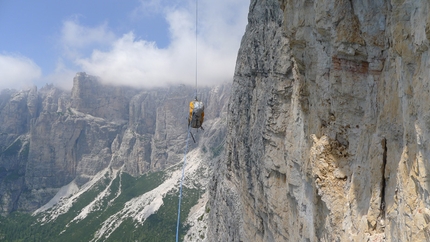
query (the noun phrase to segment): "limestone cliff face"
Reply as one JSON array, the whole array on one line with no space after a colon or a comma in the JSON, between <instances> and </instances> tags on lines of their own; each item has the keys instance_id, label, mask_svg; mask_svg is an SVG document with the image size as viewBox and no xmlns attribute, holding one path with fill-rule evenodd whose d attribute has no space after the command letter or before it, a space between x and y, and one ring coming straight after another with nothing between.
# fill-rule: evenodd
<instances>
[{"instance_id":1,"label":"limestone cliff face","mask_svg":"<svg viewBox=\"0 0 430 242\"><path fill-rule=\"evenodd\" d=\"M184 144L187 133L188 102L194 98L194 88L182 86L149 90L140 90L124 87L102 85L98 78L80 72L75 76L72 92L68 93L49 85L39 90L33 88L29 90L19 91L6 90L0 93L0 213L4 215L16 210L33 211L39 208L47 202L64 186L73 181L79 186L87 182L96 174L108 167L119 169L136 177L149 171L160 170L183 159ZM205 127L209 133L195 134L197 140L203 139L202 145L209 143L216 146L221 143L225 134L225 125L214 125L225 111L230 85L226 84L213 88L199 88L199 97L206 105L209 111L206 115ZM214 142L204 141L214 136ZM191 151L198 143L189 145Z\"/></svg>"},{"instance_id":2,"label":"limestone cliff face","mask_svg":"<svg viewBox=\"0 0 430 242\"><path fill-rule=\"evenodd\" d=\"M430 201L429 197L430 147L430 90L429 55L430 27L429 2L425 0L409 1L339 1L251 0L249 22L240 48L229 106L225 158L219 163L211 183L209 241L430 241Z\"/></svg>"}]
</instances>

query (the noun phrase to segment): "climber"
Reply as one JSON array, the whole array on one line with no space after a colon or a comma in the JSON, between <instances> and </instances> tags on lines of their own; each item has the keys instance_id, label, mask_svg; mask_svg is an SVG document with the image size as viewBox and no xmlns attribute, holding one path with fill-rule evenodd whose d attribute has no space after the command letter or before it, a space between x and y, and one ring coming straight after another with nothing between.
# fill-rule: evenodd
<instances>
[{"instance_id":1,"label":"climber","mask_svg":"<svg viewBox=\"0 0 430 242\"><path fill-rule=\"evenodd\" d=\"M189 115L188 124L191 128L199 128L203 129L202 125L204 120L204 107L203 102L197 100L197 97L192 101L190 103Z\"/></svg>"}]
</instances>

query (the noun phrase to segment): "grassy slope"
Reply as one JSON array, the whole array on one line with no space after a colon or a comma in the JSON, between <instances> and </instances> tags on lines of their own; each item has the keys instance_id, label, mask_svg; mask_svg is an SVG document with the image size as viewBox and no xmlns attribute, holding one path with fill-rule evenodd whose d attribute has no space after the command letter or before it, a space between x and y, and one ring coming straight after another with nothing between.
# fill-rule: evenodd
<instances>
[{"instance_id":1,"label":"grassy slope","mask_svg":"<svg viewBox=\"0 0 430 242\"><path fill-rule=\"evenodd\" d=\"M34 217L28 214L19 213L15 213L6 218L0 218L0 241L85 241L89 241L94 237L94 233L100 228L103 221L123 208L124 204L131 199L151 190L160 185L163 181L163 172L158 172L145 175L138 178L134 178L127 174L122 174L121 180L122 186L121 194L111 206L107 206L108 201L114 197L119 188L119 178L117 177L113 182L111 186L111 193L102 203L99 210L91 213L84 219L78 222L69 222L75 218L84 207L94 200L99 192L106 188L110 181L106 178L100 182L95 187L84 193L67 213L59 216L55 221L42 225L36 221L38 216ZM160 208L156 214L151 215L143 225L137 224L131 219L126 220L106 241L174 241L176 230L178 195L176 191L166 195L163 200L164 204ZM191 189L184 188L183 192L184 196L181 208L181 224L183 224L191 207L197 203L199 191L195 188ZM188 228L181 226L180 233L181 237L184 236Z\"/></svg>"}]
</instances>

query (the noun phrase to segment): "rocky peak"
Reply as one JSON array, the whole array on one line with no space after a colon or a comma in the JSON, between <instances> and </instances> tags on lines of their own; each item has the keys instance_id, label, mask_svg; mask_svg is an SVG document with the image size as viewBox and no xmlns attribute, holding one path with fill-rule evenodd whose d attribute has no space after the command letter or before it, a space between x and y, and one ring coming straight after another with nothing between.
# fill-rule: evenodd
<instances>
[{"instance_id":1,"label":"rocky peak","mask_svg":"<svg viewBox=\"0 0 430 242\"><path fill-rule=\"evenodd\" d=\"M28 90L22 90L24 91L6 92L1 93L4 94L10 98L6 101L2 103L3 107L0 112L0 121L2 125L0 129L1 133L12 135L19 135L24 133L28 131L29 127L29 111L27 107Z\"/></svg>"},{"instance_id":2,"label":"rocky peak","mask_svg":"<svg viewBox=\"0 0 430 242\"><path fill-rule=\"evenodd\" d=\"M88 75L84 71L76 74L73 80L73 86L71 96L71 107L83 113L89 114L93 116L103 118L109 120L128 120L128 105L131 97L137 93L137 91L130 88L118 86L103 85L97 77Z\"/></svg>"},{"instance_id":3,"label":"rocky peak","mask_svg":"<svg viewBox=\"0 0 430 242\"><path fill-rule=\"evenodd\" d=\"M428 1L344 1L322 0L315 1L251 0L249 21L239 52L229 106L225 158L215 169L210 198L211 215L209 237L211 241L428 241L429 221L423 218L430 217L427 175L429 168L429 103L430 97L428 67L429 28L430 24Z\"/></svg>"},{"instance_id":4,"label":"rocky peak","mask_svg":"<svg viewBox=\"0 0 430 242\"><path fill-rule=\"evenodd\" d=\"M0 94L0 191L2 214L7 214L15 210L34 211L51 199L62 187L72 182L79 187L84 184L105 168L119 169L134 176L138 176L151 171L161 170L181 160L187 131L188 102L194 98L194 89L187 86L181 86L148 90L139 90L127 87L105 85L96 77L82 73L75 75L73 88L71 93L59 89L52 85L48 85L40 89L34 88L22 91L6 90ZM228 88L221 85L214 94L213 88L202 88L197 91L207 103L207 110L222 110L226 107ZM220 111L208 112L206 129L221 130L225 127L210 121L220 118ZM221 140L222 131L213 131L209 135ZM190 150L198 146L192 143ZM196 135L197 139L201 139L202 135Z\"/></svg>"}]
</instances>

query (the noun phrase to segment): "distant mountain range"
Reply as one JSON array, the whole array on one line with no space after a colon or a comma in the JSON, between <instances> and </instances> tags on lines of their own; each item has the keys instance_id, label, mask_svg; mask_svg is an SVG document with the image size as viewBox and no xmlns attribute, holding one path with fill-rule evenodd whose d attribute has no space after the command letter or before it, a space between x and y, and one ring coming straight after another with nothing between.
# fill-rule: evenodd
<instances>
[{"instance_id":1,"label":"distant mountain range","mask_svg":"<svg viewBox=\"0 0 430 242\"><path fill-rule=\"evenodd\" d=\"M195 90L186 86L141 90L124 87L103 85L96 77L79 72L74 79L73 89L70 93L48 85L39 90L35 88L21 91L3 90L0 95L0 203L3 216L0 225L0 237L7 241L21 240L26 241L126 241L152 241L151 237L171 241L175 237L178 199L178 189L187 134L187 124L188 104L194 97ZM197 143L190 140L190 150L188 154L181 221L181 236L193 241L198 241L205 238L206 220L210 208L206 207L208 174L214 161L219 158L224 144L226 129L226 109L229 96L229 85L225 84L212 88L202 88L198 90L199 97L206 105L204 131L193 131Z\"/></svg>"}]
</instances>

